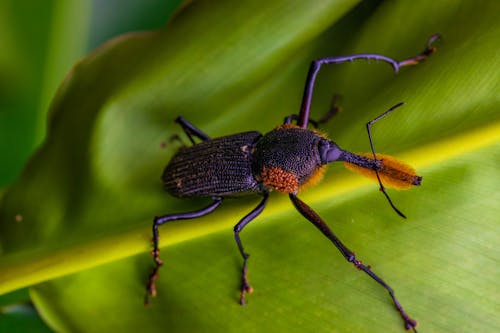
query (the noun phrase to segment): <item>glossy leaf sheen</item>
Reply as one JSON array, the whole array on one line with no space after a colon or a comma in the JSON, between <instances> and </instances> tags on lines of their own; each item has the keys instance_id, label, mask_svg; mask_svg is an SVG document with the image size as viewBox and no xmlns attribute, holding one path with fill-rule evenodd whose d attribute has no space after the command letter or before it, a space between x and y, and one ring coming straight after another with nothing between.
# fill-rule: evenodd
<instances>
[{"instance_id":1,"label":"glossy leaf sheen","mask_svg":"<svg viewBox=\"0 0 500 333\"><path fill-rule=\"evenodd\" d=\"M165 261L158 284L159 296L148 309L143 307L144 284L153 262L148 254L151 218L162 213L193 210L206 204L206 200L177 200L162 192L159 174L177 146L168 139L180 130L172 121L179 113L213 137L253 129L266 132L299 107L308 62L315 57L360 52L376 52L400 58L420 52L428 36L438 31L445 37L437 54L424 63L394 76L386 64L346 64L321 71L313 104L315 118L326 110L332 92L342 93L344 111L323 129L342 147L355 151L369 150L364 123L401 100L407 104L373 127L377 151L393 154L415 167L424 176L422 187L403 192L390 191L393 200L410 218L402 222L372 184L332 164L324 182L300 195L327 221L337 235L394 288L400 300L420 324L420 332L483 332L500 330L498 294L498 202L500 143L498 56L499 25L495 14L500 8L495 2L392 2L360 7L349 1L278 1L261 4L253 1L208 3L202 1L189 4L161 31L129 35L110 42L75 66L52 103L49 137L26 169L21 180L5 194L0 209L1 228L0 293L34 284L31 295L45 319L58 331L234 331L403 332L402 323L383 289L347 264L331 244L294 210L287 198L273 194L265 212L241 234L250 258L249 267L250 281L255 289L244 308L237 304L241 260L232 237L232 226L259 202L257 198L227 202L208 217L161 227L162 255Z\"/></svg>"}]
</instances>

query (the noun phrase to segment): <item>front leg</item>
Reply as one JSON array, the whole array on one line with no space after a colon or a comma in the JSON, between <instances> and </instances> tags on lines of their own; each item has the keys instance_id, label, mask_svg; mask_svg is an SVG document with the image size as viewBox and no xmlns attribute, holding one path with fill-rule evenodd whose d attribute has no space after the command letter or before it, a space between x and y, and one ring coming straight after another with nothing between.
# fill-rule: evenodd
<instances>
[{"instance_id":1,"label":"front leg","mask_svg":"<svg viewBox=\"0 0 500 333\"><path fill-rule=\"evenodd\" d=\"M436 40L440 38L440 34L435 34L429 39L423 52L413 57L400 61L395 60L386 56L378 54L358 54L345 56L321 58L313 61L310 66L305 85L300 112L298 116L297 125L303 128L307 128L309 118L310 108L316 77L322 65L327 64L338 64L346 62L349 62L360 59L371 60L377 60L385 62L391 65L395 73L397 73L401 67L415 65L429 57L436 50L432 45Z\"/></svg>"}]
</instances>

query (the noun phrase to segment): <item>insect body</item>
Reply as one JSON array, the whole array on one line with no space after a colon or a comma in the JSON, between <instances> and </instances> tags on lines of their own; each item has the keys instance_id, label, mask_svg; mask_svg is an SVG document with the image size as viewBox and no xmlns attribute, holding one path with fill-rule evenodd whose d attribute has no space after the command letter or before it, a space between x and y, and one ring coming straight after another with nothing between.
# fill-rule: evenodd
<instances>
[{"instance_id":1,"label":"insect body","mask_svg":"<svg viewBox=\"0 0 500 333\"><path fill-rule=\"evenodd\" d=\"M256 180L253 175L252 164L252 155L251 151L255 149L255 144L262 136L258 131L249 132L236 134L211 140L206 140L190 147L182 147L177 154L173 157L163 173L163 181L168 192L177 197L210 196L228 196L249 193L262 192L263 188Z\"/></svg>"},{"instance_id":2,"label":"insect body","mask_svg":"<svg viewBox=\"0 0 500 333\"><path fill-rule=\"evenodd\" d=\"M368 135L371 147L371 154L356 154L340 148L336 143L314 129L308 129L308 123L319 123L309 119L309 110L315 78L322 64L343 62L359 59L375 59L390 63L396 72L402 67L416 64L434 52L432 44L440 35L435 35L428 41L424 52L414 57L398 62L385 56L374 54L361 54L343 57L324 58L312 62L307 79L300 115L287 116L284 123L264 135L256 131L240 133L213 139L181 117L176 119L192 142L192 146L180 148L165 168L162 178L167 191L177 197L209 197L213 201L207 206L197 211L165 215L154 219L153 228L153 249L152 253L156 266L149 278L146 298L157 295L155 284L162 261L159 256L159 236L158 227L167 222L204 216L215 210L226 197L234 197L251 194L263 196L261 202L234 226L234 237L243 259L240 304L245 304L245 295L252 291L247 275L247 263L249 256L244 250L239 234L243 228L264 210L271 190L287 193L296 209L332 242L348 262L367 274L388 291L404 322L405 328L416 332L416 321L409 317L395 296L393 289L367 266L362 263L334 234L318 214L296 196L303 186L318 181L329 162L342 161L348 168L374 178L378 181L381 190L394 210L401 216L405 217L394 205L385 190L385 186L404 189L421 183L421 179L411 167L389 156L376 154L370 132L371 126L403 103L398 104L367 124ZM202 141L195 144L194 137Z\"/></svg>"}]
</instances>

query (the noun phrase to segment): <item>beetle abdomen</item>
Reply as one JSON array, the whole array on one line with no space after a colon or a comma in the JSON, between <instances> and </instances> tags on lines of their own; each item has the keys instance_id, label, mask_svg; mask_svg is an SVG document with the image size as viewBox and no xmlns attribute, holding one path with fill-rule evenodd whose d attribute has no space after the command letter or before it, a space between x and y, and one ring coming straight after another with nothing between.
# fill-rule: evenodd
<instances>
[{"instance_id":1,"label":"beetle abdomen","mask_svg":"<svg viewBox=\"0 0 500 333\"><path fill-rule=\"evenodd\" d=\"M250 192L261 192L261 186L253 176L251 153L257 140L262 136L259 132L253 131L208 140L188 147L181 147L178 152L174 155L165 169L162 177L166 190L176 197L217 196L222 196L242 194Z\"/></svg>"}]
</instances>

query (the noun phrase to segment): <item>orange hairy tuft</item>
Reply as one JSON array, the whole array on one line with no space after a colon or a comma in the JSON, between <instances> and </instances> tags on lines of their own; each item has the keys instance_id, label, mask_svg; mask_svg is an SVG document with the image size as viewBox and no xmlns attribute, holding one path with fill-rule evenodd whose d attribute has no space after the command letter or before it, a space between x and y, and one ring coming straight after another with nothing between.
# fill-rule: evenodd
<instances>
[{"instance_id":1,"label":"orange hairy tuft","mask_svg":"<svg viewBox=\"0 0 500 333\"><path fill-rule=\"evenodd\" d=\"M286 129L295 128L301 129L302 127L299 126L294 124L289 123L287 124L283 124L275 127L274 130ZM317 129L306 129L315 133L323 138L328 139L328 138L327 134Z\"/></svg>"},{"instance_id":2,"label":"orange hairy tuft","mask_svg":"<svg viewBox=\"0 0 500 333\"><path fill-rule=\"evenodd\" d=\"M389 155L377 154L377 159L381 161L381 165L378 171L382 184L385 186L397 189L408 189L413 185L420 185L421 177L417 175L414 169L410 166L400 161ZM348 169L373 179L377 179L376 174L374 170L364 168L348 162L344 162L344 166ZM361 153L359 155L373 160L373 155L370 153Z\"/></svg>"},{"instance_id":3,"label":"orange hairy tuft","mask_svg":"<svg viewBox=\"0 0 500 333\"><path fill-rule=\"evenodd\" d=\"M284 171L284 170L277 167L268 168L267 166L262 169L261 177L264 184L273 188L278 191L286 193L293 193L298 191L299 185L299 180L293 173Z\"/></svg>"},{"instance_id":4,"label":"orange hairy tuft","mask_svg":"<svg viewBox=\"0 0 500 333\"><path fill-rule=\"evenodd\" d=\"M306 182L301 185L300 186L299 190L302 190L307 187L318 184L322 179L327 168L327 165L323 165L319 167L318 167Z\"/></svg>"},{"instance_id":5,"label":"orange hairy tuft","mask_svg":"<svg viewBox=\"0 0 500 333\"><path fill-rule=\"evenodd\" d=\"M294 124L288 123L287 124L283 124L275 127L274 130L284 129L295 128L302 128Z\"/></svg>"}]
</instances>

